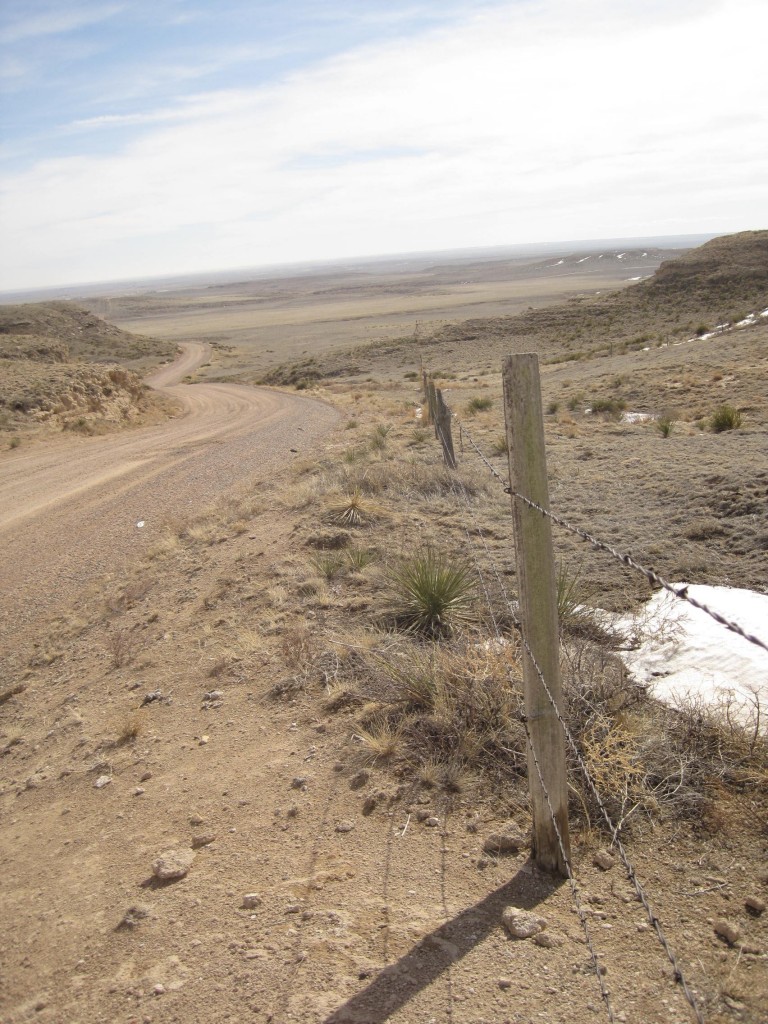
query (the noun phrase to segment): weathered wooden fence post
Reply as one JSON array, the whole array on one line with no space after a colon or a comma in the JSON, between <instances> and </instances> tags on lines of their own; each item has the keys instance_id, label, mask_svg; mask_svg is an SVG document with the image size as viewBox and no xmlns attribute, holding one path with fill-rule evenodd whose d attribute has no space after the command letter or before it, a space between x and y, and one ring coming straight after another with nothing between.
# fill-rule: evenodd
<instances>
[{"instance_id":1,"label":"weathered wooden fence post","mask_svg":"<svg viewBox=\"0 0 768 1024\"><path fill-rule=\"evenodd\" d=\"M563 730L530 655L524 649L523 664L525 711L532 744L543 780L542 788L532 751L528 750L528 771L533 820L533 853L537 864L547 870L568 874L564 856L570 860L565 745ZM558 709L562 707L559 655L559 628L550 521L538 511L527 506L512 493L512 506L523 635ZM503 369L504 397L511 489L546 509L549 505L538 358L534 353L507 356ZM562 851L553 822L553 813L562 841Z\"/></svg>"},{"instance_id":2,"label":"weathered wooden fence post","mask_svg":"<svg viewBox=\"0 0 768 1024\"><path fill-rule=\"evenodd\" d=\"M429 378L428 383L428 422L434 426L435 430L435 436L438 436L437 426L436 389L433 381Z\"/></svg>"},{"instance_id":3,"label":"weathered wooden fence post","mask_svg":"<svg viewBox=\"0 0 768 1024\"><path fill-rule=\"evenodd\" d=\"M436 427L443 451L444 461L449 468L456 469L457 467L452 438L451 413L443 398L441 389L436 389Z\"/></svg>"}]
</instances>

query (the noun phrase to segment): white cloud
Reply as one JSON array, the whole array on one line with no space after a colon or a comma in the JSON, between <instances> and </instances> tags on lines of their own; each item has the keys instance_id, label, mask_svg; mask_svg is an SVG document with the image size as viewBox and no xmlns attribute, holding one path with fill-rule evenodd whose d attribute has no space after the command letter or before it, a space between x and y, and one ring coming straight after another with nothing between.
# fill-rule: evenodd
<instances>
[{"instance_id":1,"label":"white cloud","mask_svg":"<svg viewBox=\"0 0 768 1024\"><path fill-rule=\"evenodd\" d=\"M479 12L459 25L378 47L369 46L260 89L222 92L191 98L176 108L130 114L124 123L148 128L112 155L45 161L4 181L4 228L16 238L13 260L2 273L2 288L64 280L168 272L379 252L571 238L753 228L768 220L768 143L765 78L759 61L744 61L742 44L768 27L765 7L752 0L673 5L546 1ZM119 124L102 118L85 125Z\"/></svg>"},{"instance_id":2,"label":"white cloud","mask_svg":"<svg viewBox=\"0 0 768 1024\"><path fill-rule=\"evenodd\" d=\"M61 5L49 6L35 13L27 13L11 21L0 30L0 43L7 44L17 43L32 38L68 33L80 28L107 20L125 9L126 5L122 3L74 6L65 8Z\"/></svg>"}]
</instances>

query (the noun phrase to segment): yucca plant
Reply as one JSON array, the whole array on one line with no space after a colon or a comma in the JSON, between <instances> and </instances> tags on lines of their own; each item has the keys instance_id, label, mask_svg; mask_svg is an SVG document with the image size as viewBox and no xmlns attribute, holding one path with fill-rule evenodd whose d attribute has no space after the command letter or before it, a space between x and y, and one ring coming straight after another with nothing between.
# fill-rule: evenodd
<instances>
[{"instance_id":1,"label":"yucca plant","mask_svg":"<svg viewBox=\"0 0 768 1024\"><path fill-rule=\"evenodd\" d=\"M345 554L353 569L357 571L361 571L368 565L378 560L378 553L374 550L362 548L351 548L346 550Z\"/></svg>"},{"instance_id":2,"label":"yucca plant","mask_svg":"<svg viewBox=\"0 0 768 1024\"><path fill-rule=\"evenodd\" d=\"M336 576L340 575L346 566L344 555L338 551L325 551L314 554L310 559L313 565L321 576L325 579L329 581L333 580Z\"/></svg>"},{"instance_id":3,"label":"yucca plant","mask_svg":"<svg viewBox=\"0 0 768 1024\"><path fill-rule=\"evenodd\" d=\"M363 526L376 521L382 514L382 508L364 496L359 490L355 489L350 493L337 500L329 502L325 514L326 520L337 525L350 527Z\"/></svg>"},{"instance_id":4,"label":"yucca plant","mask_svg":"<svg viewBox=\"0 0 768 1024\"><path fill-rule=\"evenodd\" d=\"M471 564L429 548L416 553L391 570L390 577L394 601L394 613L401 627L411 632L434 638L450 634L456 626L474 619L473 606L476 590L475 575Z\"/></svg>"}]
</instances>

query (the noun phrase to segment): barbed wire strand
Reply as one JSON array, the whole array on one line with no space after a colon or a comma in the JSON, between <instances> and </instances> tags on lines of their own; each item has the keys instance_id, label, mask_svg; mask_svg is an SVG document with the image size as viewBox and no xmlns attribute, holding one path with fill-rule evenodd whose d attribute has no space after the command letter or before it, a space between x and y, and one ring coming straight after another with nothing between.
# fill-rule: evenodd
<instances>
[{"instance_id":1,"label":"barbed wire strand","mask_svg":"<svg viewBox=\"0 0 768 1024\"><path fill-rule=\"evenodd\" d=\"M572 524L561 516L554 513L512 488L499 473L482 452L465 426L461 424L463 432L469 441L471 447L491 473L502 485L505 492L520 500L530 508L537 511L564 529L590 544L596 549L606 552L619 562L641 573L650 583L662 588L677 598L686 602L706 614L723 627L753 644L768 652L768 644L736 623L689 594L687 585L678 589L655 571L644 566L637 562L630 553L619 551L606 542L601 540L585 530Z\"/></svg>"},{"instance_id":2,"label":"barbed wire strand","mask_svg":"<svg viewBox=\"0 0 768 1024\"><path fill-rule=\"evenodd\" d=\"M613 822L587 767L571 732L563 718L524 633L520 630L522 642L578 764L611 834L612 843L618 851L626 873L667 956L673 968L675 980L679 982L686 998L693 1011L698 1024L705 1024L699 1005L693 995L672 948L667 940L660 922L641 883L618 835L619 829ZM552 806L545 788L527 725L524 721L528 741L536 769L552 817L562 856L570 875L570 865L566 856ZM497 478L502 479L495 469L482 454L471 436L465 429L469 442ZM462 485L465 501L470 509L466 489ZM503 582L497 571L496 577L503 589ZM504 590L505 600L510 604L508 596ZM490 559L490 552L486 544L486 553ZM598 972L602 990L602 976Z\"/></svg>"},{"instance_id":3,"label":"barbed wire strand","mask_svg":"<svg viewBox=\"0 0 768 1024\"><path fill-rule=\"evenodd\" d=\"M574 738L563 717L535 657L523 635L523 644L570 747L602 815L610 831L612 844L618 851L628 878L632 884L638 898L645 909L649 922L652 926L674 970L675 980L680 983L685 996L694 1012L698 1024L705 1024L701 1011L690 989L674 952L665 936L660 922L652 908L648 897L642 885L619 837L619 827L614 824L594 782Z\"/></svg>"},{"instance_id":4,"label":"barbed wire strand","mask_svg":"<svg viewBox=\"0 0 768 1024\"><path fill-rule=\"evenodd\" d=\"M562 860L565 866L573 901L585 936L585 940L608 1017L611 1024L616 1024L609 992L605 985L604 976L592 939L587 916L581 901L580 892L555 814L548 791L544 782L540 766L531 738L526 717L522 715L521 719L541 786L553 824ZM462 523L469 545L469 553L479 576L483 581L483 573L475 554L473 541L465 519ZM497 640L500 646L504 643L490 600L487 589L483 583L483 588ZM461 494L470 513L471 505L463 482L457 477L452 477L452 486L455 494ZM485 545L486 553L490 559L490 551ZM510 676L510 682L514 684L514 680ZM438 431L442 435L439 426Z\"/></svg>"}]
</instances>

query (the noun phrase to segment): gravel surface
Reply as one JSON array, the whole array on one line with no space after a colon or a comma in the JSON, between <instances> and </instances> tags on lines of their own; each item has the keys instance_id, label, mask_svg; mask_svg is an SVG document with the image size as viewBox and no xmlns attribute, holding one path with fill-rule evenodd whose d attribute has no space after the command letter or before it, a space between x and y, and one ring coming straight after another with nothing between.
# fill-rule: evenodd
<instances>
[{"instance_id":1,"label":"gravel surface","mask_svg":"<svg viewBox=\"0 0 768 1024\"><path fill-rule=\"evenodd\" d=\"M300 453L306 452L336 424L338 414L324 403L289 394L231 384L182 385L177 382L208 358L206 345L187 345L177 362L159 371L150 381L184 406L183 416L158 426L105 437L63 438L26 452L10 452L4 459L0 481L0 618L3 622L0 649L18 644L20 631L67 606L78 590L116 570L156 541L168 520L190 517L254 474L280 470Z\"/></svg>"}]
</instances>

